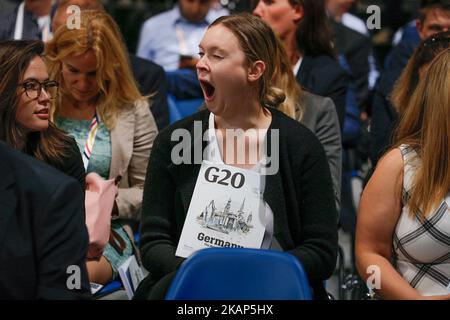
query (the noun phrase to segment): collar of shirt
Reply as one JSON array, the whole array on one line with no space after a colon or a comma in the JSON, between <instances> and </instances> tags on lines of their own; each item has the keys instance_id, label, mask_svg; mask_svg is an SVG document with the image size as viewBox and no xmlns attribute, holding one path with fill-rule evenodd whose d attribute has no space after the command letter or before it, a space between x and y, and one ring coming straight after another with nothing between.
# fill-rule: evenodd
<instances>
[{"instance_id":1,"label":"collar of shirt","mask_svg":"<svg viewBox=\"0 0 450 320\"><path fill-rule=\"evenodd\" d=\"M295 76L298 74L303 58L304 57L300 57L296 64L293 67L293 72Z\"/></svg>"},{"instance_id":2,"label":"collar of shirt","mask_svg":"<svg viewBox=\"0 0 450 320\"><path fill-rule=\"evenodd\" d=\"M194 23L187 20L181 13L180 9L178 5L175 5L173 9L171 11L173 15L173 17L174 25L180 22L183 23L197 25L203 25L207 26L212 23L215 19L214 15L212 14L211 9L208 13L205 18L202 22Z\"/></svg>"}]
</instances>

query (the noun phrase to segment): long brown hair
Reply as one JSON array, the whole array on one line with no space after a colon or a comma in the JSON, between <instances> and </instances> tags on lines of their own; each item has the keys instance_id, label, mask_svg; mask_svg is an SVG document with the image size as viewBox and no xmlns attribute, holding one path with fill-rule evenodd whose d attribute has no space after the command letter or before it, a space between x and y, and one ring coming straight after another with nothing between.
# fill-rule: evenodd
<instances>
[{"instance_id":1,"label":"long brown hair","mask_svg":"<svg viewBox=\"0 0 450 320\"><path fill-rule=\"evenodd\" d=\"M415 149L421 161L414 178L411 195L408 201L411 214L424 218L446 195L450 189L450 67L450 48L442 52L432 61L424 79L418 85L412 96L408 105L401 117L396 133L395 145L407 144Z\"/></svg>"},{"instance_id":2,"label":"long brown hair","mask_svg":"<svg viewBox=\"0 0 450 320\"><path fill-rule=\"evenodd\" d=\"M97 110L106 127L111 131L115 126L117 118L122 108L133 106L136 101L147 101L147 97L141 95L131 70L126 48L119 28L113 19L105 12L98 10L84 10L81 15L80 28L68 29L66 25L60 26L56 32L53 39L46 45L46 56L49 61L49 72L51 77L60 82L60 97L57 101L52 113L53 118L63 106L65 100L70 94L64 86L62 75L62 60L71 55L80 55L92 49L95 54L97 61L97 69L96 76L100 91L99 97L97 101Z\"/></svg>"},{"instance_id":3,"label":"long brown hair","mask_svg":"<svg viewBox=\"0 0 450 320\"><path fill-rule=\"evenodd\" d=\"M417 47L400 77L395 84L394 89L391 95L391 100L396 110L399 114L403 113L407 107L410 99L419 82L420 74L420 70L429 63L442 51L450 47L450 31L449 31L436 34L422 41Z\"/></svg>"},{"instance_id":4,"label":"long brown hair","mask_svg":"<svg viewBox=\"0 0 450 320\"><path fill-rule=\"evenodd\" d=\"M304 113L304 106L300 102L301 88L296 80L290 64L283 44L279 38L277 37L276 53L274 58L279 60L275 61L276 67L273 78L273 82L278 89L284 92L286 99L278 105L278 109L290 117L301 121ZM296 113L298 113L298 118L296 117Z\"/></svg>"},{"instance_id":5,"label":"long brown hair","mask_svg":"<svg viewBox=\"0 0 450 320\"><path fill-rule=\"evenodd\" d=\"M67 149L69 145L70 138L57 128L50 121L48 129L40 132L29 132L16 122L16 115L19 102L19 96L18 85L23 78L24 74L32 59L37 56L41 56L44 50L44 45L42 41L28 40L20 41L0 41L0 140L4 141L12 148L19 150L46 162L52 164L56 164L61 163L63 156L67 153Z\"/></svg>"},{"instance_id":6,"label":"long brown hair","mask_svg":"<svg viewBox=\"0 0 450 320\"><path fill-rule=\"evenodd\" d=\"M289 2L292 6L299 5L303 8L304 14L298 25L296 32L297 47L302 54L310 56L326 55L332 58L336 58L336 54L332 43L333 43L331 30L326 13L324 0L289 0Z\"/></svg>"},{"instance_id":7,"label":"long brown hair","mask_svg":"<svg viewBox=\"0 0 450 320\"><path fill-rule=\"evenodd\" d=\"M271 28L263 21L259 18L247 13L243 13L233 15L220 17L213 22L208 28L218 25L222 25L231 31L236 37L248 63L252 63L259 60L264 62L265 66L265 70L263 75L259 81L259 101L262 106L268 106L276 108L284 101L286 96L282 90L273 84L273 76L275 71L278 51L276 49L277 43L277 39Z\"/></svg>"}]
</instances>

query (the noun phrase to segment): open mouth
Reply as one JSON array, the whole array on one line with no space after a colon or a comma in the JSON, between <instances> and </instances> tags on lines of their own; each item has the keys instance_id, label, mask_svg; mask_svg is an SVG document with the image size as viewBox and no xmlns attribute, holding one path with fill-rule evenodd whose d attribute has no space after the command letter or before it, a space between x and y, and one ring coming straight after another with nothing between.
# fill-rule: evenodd
<instances>
[{"instance_id":1,"label":"open mouth","mask_svg":"<svg viewBox=\"0 0 450 320\"><path fill-rule=\"evenodd\" d=\"M215 91L215 87L213 85L208 82L204 80L200 80L200 84L202 88L203 92L205 96L205 100L207 101L211 101L213 99Z\"/></svg>"}]
</instances>

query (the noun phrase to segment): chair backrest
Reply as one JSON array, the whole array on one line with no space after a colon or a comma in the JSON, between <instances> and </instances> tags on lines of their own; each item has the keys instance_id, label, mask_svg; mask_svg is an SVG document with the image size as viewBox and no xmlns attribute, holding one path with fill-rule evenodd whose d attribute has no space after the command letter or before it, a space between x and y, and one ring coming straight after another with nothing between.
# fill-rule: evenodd
<instances>
[{"instance_id":1,"label":"chair backrest","mask_svg":"<svg viewBox=\"0 0 450 320\"><path fill-rule=\"evenodd\" d=\"M285 252L257 249L231 248L209 248L198 251L183 262L172 283L166 296L166 300L311 300L311 292L307 277L300 262L293 256Z\"/></svg>"},{"instance_id":2,"label":"chair backrest","mask_svg":"<svg viewBox=\"0 0 450 320\"><path fill-rule=\"evenodd\" d=\"M167 94L167 98L169 109L169 118L170 124L174 123L174 122L186 117L198 111L204 100L200 98L198 99L191 99L179 100L175 98L172 94Z\"/></svg>"}]
</instances>

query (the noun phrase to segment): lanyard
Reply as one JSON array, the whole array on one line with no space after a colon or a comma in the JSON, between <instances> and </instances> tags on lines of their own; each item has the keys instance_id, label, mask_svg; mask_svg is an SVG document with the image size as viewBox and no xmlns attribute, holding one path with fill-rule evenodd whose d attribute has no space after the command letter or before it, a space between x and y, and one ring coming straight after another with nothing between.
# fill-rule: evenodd
<instances>
[{"instance_id":1,"label":"lanyard","mask_svg":"<svg viewBox=\"0 0 450 320\"><path fill-rule=\"evenodd\" d=\"M87 171L88 166L91 155L99 125L100 120L99 117L96 112L94 116L90 125L86 143L84 149L84 151L82 155L85 171Z\"/></svg>"},{"instance_id":2,"label":"lanyard","mask_svg":"<svg viewBox=\"0 0 450 320\"><path fill-rule=\"evenodd\" d=\"M23 2L19 5L16 20L16 21L14 33L14 40L18 40L22 39L23 33L24 12L25 3Z\"/></svg>"},{"instance_id":3,"label":"lanyard","mask_svg":"<svg viewBox=\"0 0 450 320\"><path fill-rule=\"evenodd\" d=\"M188 48L187 44L185 39L184 32L181 27L177 25L175 29L175 31L177 38L179 46L180 54L183 55L187 55L189 51Z\"/></svg>"}]
</instances>

